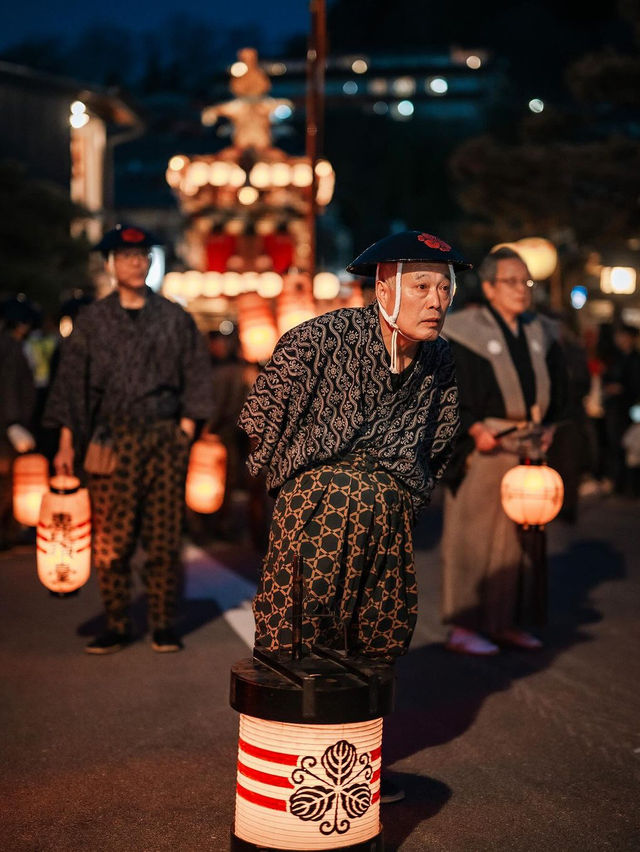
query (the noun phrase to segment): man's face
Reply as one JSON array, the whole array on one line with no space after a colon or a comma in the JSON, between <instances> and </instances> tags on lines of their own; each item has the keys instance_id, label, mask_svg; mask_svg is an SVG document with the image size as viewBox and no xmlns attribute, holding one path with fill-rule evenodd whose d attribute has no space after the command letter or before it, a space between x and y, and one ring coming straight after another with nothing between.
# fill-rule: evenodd
<instances>
[{"instance_id":1,"label":"man's face","mask_svg":"<svg viewBox=\"0 0 640 852\"><path fill-rule=\"evenodd\" d=\"M441 263L412 262L403 264L401 305L397 321L400 330L413 340L434 341L439 336L452 295L452 286L448 264ZM395 301L395 283L391 284L388 278L387 281L377 281L376 292L387 313L392 314ZM395 264L384 264L385 268L395 269Z\"/></svg>"},{"instance_id":2,"label":"man's face","mask_svg":"<svg viewBox=\"0 0 640 852\"><path fill-rule=\"evenodd\" d=\"M118 285L140 290L145 284L150 265L149 249L141 247L127 247L115 250L108 262L110 270L114 276Z\"/></svg>"},{"instance_id":3,"label":"man's face","mask_svg":"<svg viewBox=\"0 0 640 852\"><path fill-rule=\"evenodd\" d=\"M519 259L510 258L497 261L496 276L494 282L485 281L482 285L486 297L493 308L500 314L509 318L514 318L528 309L531 303L531 288L530 275L526 265Z\"/></svg>"}]
</instances>

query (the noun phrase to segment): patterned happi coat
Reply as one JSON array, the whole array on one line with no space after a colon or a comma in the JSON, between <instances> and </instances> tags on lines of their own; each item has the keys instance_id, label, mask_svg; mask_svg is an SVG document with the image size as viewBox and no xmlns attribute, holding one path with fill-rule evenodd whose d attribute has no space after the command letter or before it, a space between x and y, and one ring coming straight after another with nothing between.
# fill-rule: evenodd
<instances>
[{"instance_id":1,"label":"patterned happi coat","mask_svg":"<svg viewBox=\"0 0 640 852\"><path fill-rule=\"evenodd\" d=\"M458 403L453 361L446 340L421 343L415 360L399 377L390 374L388 354L382 336L376 303L364 308L342 309L328 313L295 327L281 338L272 356L257 379L238 421L251 440L250 471L255 475L265 469L268 489L273 493L297 473L352 453L366 452L377 467L388 472L410 492L414 514L427 502L448 461L452 440L458 429Z\"/></svg>"}]
</instances>

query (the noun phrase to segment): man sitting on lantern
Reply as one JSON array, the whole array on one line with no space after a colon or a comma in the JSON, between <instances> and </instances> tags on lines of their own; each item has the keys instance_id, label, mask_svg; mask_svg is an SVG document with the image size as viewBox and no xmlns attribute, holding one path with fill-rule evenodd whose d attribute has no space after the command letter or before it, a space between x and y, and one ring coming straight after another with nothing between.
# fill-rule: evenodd
<instances>
[{"instance_id":1,"label":"man sitting on lantern","mask_svg":"<svg viewBox=\"0 0 640 852\"><path fill-rule=\"evenodd\" d=\"M256 645L271 651L290 651L292 640L291 568L298 554L302 561L304 584L303 642L307 649L317 644L346 649L352 654L388 661L407 651L416 621L417 597L411 530L418 510L425 505L449 458L451 441L458 427L457 391L449 345L438 336L455 287L455 270L470 266L456 250L439 238L417 230L389 236L371 246L347 268L355 274L376 276L376 302L368 307L337 310L303 323L285 334L254 386L238 421L252 442L249 466L253 475L266 470L268 489L277 496L267 553L253 607L256 620Z\"/></svg>"},{"instance_id":2,"label":"man sitting on lantern","mask_svg":"<svg viewBox=\"0 0 640 852\"><path fill-rule=\"evenodd\" d=\"M503 511L500 502L500 485L506 471L518 464L519 429L531 421L544 422L543 444L551 442L551 424L560 417L566 398L566 376L561 351L548 322L529 314L532 282L527 267L515 250L501 247L488 256L478 269L486 304L466 308L448 317L443 334L451 341L459 390L461 423L464 431L457 441L455 455L446 477L449 487L445 497L443 541L443 621L453 627L446 646L449 650L476 655L497 654L502 643L533 650L542 646L538 638L523 630L517 614L531 609L522 599L523 590L519 575L523 552L516 526Z\"/></svg>"},{"instance_id":3,"label":"man sitting on lantern","mask_svg":"<svg viewBox=\"0 0 640 852\"><path fill-rule=\"evenodd\" d=\"M72 334L63 344L60 366L45 409L45 426L60 427L60 446L54 462L58 475L73 473L74 467L88 473L93 515L93 559L107 616L107 631L86 646L87 653L104 654L120 650L132 641L129 608L132 582L130 561L139 535L147 555L142 574L147 591L153 650L160 652L177 651L183 646L172 629L181 585L180 548L187 460L197 421L207 419L212 412L209 364L205 344L191 317L180 306L154 293L145 283L150 264L150 248L158 241L142 228L118 225L94 248L103 254L116 291L80 312Z\"/></svg>"}]
</instances>

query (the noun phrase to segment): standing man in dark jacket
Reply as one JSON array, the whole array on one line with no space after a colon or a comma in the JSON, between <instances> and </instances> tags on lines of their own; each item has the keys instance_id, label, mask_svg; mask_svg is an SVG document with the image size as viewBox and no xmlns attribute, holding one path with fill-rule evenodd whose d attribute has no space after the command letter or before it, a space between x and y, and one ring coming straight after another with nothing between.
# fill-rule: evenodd
<instances>
[{"instance_id":1,"label":"standing man in dark jacket","mask_svg":"<svg viewBox=\"0 0 640 852\"><path fill-rule=\"evenodd\" d=\"M205 345L191 317L179 306L156 294L145 285L150 263L149 250L156 240L141 228L119 225L98 244L117 289L112 294L81 311L72 334L64 344L59 369L45 409L45 426L60 427L59 449L53 463L59 474L83 468L88 473L93 515L93 555L109 629L86 646L87 653L104 654L120 650L132 640L129 608L131 593L131 560L139 534L147 556L142 574L147 591L153 650L160 652L179 651L183 645L172 630L181 586L180 545L187 460L197 422L211 416L210 370Z\"/></svg>"}]
</instances>

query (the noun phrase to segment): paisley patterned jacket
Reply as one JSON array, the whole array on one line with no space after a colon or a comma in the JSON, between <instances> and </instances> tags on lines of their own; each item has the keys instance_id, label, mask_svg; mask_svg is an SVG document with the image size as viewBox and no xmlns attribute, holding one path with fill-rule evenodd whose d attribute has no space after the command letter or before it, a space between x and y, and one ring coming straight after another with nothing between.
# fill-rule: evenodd
<instances>
[{"instance_id":1,"label":"paisley patterned jacket","mask_svg":"<svg viewBox=\"0 0 640 852\"><path fill-rule=\"evenodd\" d=\"M459 426L457 389L449 344L442 339L421 345L413 364L398 377L392 376L380 326L376 304L364 308L342 309L321 316L297 326L282 337L268 363L258 377L240 415L239 424L251 439L251 453L248 464L254 475L266 469L268 489L273 493L286 481L304 469L357 452L365 452L372 462L392 474L411 494L415 511L428 503L435 484L443 472L451 452L451 444Z\"/></svg>"}]
</instances>

